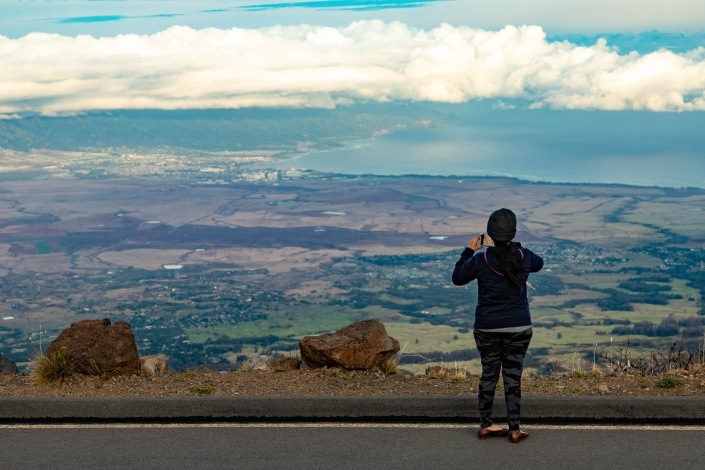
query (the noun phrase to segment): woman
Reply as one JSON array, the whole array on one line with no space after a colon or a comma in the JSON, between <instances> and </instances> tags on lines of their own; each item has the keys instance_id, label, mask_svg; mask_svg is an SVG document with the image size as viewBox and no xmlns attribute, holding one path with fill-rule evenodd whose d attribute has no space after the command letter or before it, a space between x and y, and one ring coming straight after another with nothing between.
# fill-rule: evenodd
<instances>
[{"instance_id":1,"label":"woman","mask_svg":"<svg viewBox=\"0 0 705 470\"><path fill-rule=\"evenodd\" d=\"M524 357L532 336L532 328L527 295L528 278L530 273L537 272L543 267L543 259L513 240L516 233L516 216L511 210L502 208L492 213L488 219L487 232L492 242L487 244L487 237L482 234L475 236L464 250L455 266L452 278L454 285L464 285L476 279L478 283L478 301L475 314L474 336L481 359L482 373L478 393L478 408L481 420L481 426L477 436L481 439L508 436L510 441L515 443L528 438L528 433L520 429L521 378ZM495 391L501 370L503 373L508 429L492 424L492 409ZM475 254L478 250L491 244L484 252Z\"/></svg>"}]
</instances>

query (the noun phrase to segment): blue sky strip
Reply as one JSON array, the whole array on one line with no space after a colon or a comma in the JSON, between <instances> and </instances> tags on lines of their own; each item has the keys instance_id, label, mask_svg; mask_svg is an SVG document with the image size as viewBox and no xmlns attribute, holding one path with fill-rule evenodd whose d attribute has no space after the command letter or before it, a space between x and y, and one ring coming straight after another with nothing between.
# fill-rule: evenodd
<instances>
[{"instance_id":1,"label":"blue sky strip","mask_svg":"<svg viewBox=\"0 0 705 470\"><path fill-rule=\"evenodd\" d=\"M404 0L382 1L352 0L334 0L332 1L307 1L297 2L275 3L253 5L243 6L242 8L248 11L257 11L290 8L302 8L359 11L370 11L387 9L406 8L413 8L425 6L439 0Z\"/></svg>"}]
</instances>

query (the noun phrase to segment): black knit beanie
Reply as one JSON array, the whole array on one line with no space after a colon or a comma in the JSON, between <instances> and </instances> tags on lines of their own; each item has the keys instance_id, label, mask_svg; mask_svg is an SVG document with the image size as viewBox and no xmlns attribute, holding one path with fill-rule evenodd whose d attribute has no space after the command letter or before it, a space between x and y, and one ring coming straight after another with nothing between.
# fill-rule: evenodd
<instances>
[{"instance_id":1,"label":"black knit beanie","mask_svg":"<svg viewBox=\"0 0 705 470\"><path fill-rule=\"evenodd\" d=\"M487 228L488 235L495 241L503 242L512 240L516 233L516 216L510 209L503 208L493 212L488 219Z\"/></svg>"}]
</instances>

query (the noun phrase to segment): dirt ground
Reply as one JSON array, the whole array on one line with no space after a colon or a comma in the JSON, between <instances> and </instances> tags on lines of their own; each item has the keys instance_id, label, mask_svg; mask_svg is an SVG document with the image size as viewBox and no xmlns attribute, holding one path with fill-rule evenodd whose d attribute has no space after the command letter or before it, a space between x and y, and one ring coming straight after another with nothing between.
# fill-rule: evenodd
<instances>
[{"instance_id":1,"label":"dirt ground","mask_svg":"<svg viewBox=\"0 0 705 470\"><path fill-rule=\"evenodd\" d=\"M148 397L209 395L224 396L353 396L376 395L474 395L477 391L479 376L458 374L451 370L437 370L425 375L411 375L400 373L389 375L381 372L347 371L336 369L293 370L289 371L256 370L221 373L205 369L176 373L162 377L128 376L109 378L74 376L61 383L50 385L38 385L30 375L0 375L0 396L33 397L150 396ZM691 371L676 371L660 376L626 375L606 375L595 373L576 373L569 375L542 377L525 376L523 380L523 396L595 396L606 395L637 396L682 396L705 395L705 366ZM502 386L500 382L497 393L502 393Z\"/></svg>"}]
</instances>

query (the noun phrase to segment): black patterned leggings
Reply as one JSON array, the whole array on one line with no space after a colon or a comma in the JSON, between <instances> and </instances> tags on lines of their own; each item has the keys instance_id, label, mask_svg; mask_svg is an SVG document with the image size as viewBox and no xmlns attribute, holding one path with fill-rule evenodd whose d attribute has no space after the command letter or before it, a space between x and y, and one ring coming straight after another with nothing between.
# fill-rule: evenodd
<instances>
[{"instance_id":1,"label":"black patterned leggings","mask_svg":"<svg viewBox=\"0 0 705 470\"><path fill-rule=\"evenodd\" d=\"M492 426L492 410L495 391L501 370L503 377L507 416L507 420L510 430L520 429L521 395L521 380L524 358L533 334L532 328L518 333L474 331L474 336L481 359L482 367L482 375L479 383L478 398L478 410L480 415L482 428Z\"/></svg>"}]
</instances>

